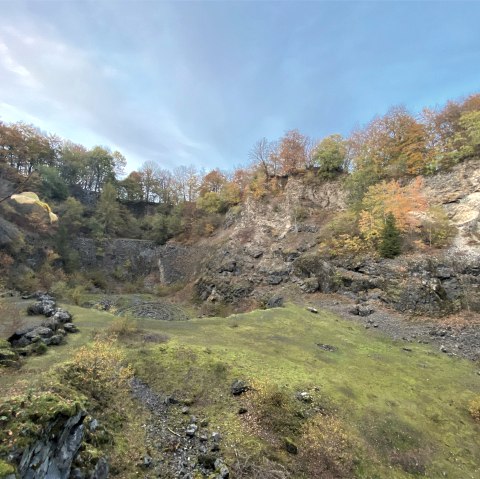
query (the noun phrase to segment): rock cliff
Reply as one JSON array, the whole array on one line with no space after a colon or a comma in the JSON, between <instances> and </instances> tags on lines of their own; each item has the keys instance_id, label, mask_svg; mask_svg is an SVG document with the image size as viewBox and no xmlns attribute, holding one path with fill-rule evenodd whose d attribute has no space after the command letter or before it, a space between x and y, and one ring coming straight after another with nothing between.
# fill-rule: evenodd
<instances>
[{"instance_id":1,"label":"rock cliff","mask_svg":"<svg viewBox=\"0 0 480 479\"><path fill-rule=\"evenodd\" d=\"M129 239L116 239L97 242L89 238L76 238L73 244L80 254L80 266L84 269L99 269L111 275L117 273L121 275L123 280L154 275L157 281L163 284L171 284L187 281L196 274L199 263L199 257L205 253L205 248L201 251L197 248L174 244L158 245L153 241Z\"/></svg>"},{"instance_id":2,"label":"rock cliff","mask_svg":"<svg viewBox=\"0 0 480 479\"><path fill-rule=\"evenodd\" d=\"M223 241L208 259L196 284L196 290L201 300L214 302L218 301L235 302L250 296L263 302L283 289L306 293L321 292L341 292L361 302L380 301L402 312L438 315L464 308L480 311L479 227L480 213L480 160L456 166L450 171L427 177L424 182L424 194L432 205L442 205L452 223L459 230L451 248L437 251L431 258L421 254L405 256L392 260L378 259L371 257L354 260L350 258L325 259L318 254L318 235L326 221L345 208L346 194L339 180L310 185L302 177L293 177L286 180L283 193L266 201L247 200L241 212L226 220L227 234L223 234Z\"/></svg>"}]
</instances>

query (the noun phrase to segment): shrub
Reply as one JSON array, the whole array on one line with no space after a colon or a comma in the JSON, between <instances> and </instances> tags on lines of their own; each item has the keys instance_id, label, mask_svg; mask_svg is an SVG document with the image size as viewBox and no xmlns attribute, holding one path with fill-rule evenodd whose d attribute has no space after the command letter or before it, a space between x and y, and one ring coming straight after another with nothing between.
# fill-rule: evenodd
<instances>
[{"instance_id":1,"label":"shrub","mask_svg":"<svg viewBox=\"0 0 480 479\"><path fill-rule=\"evenodd\" d=\"M468 410L473 419L480 422L480 395L470 401Z\"/></svg>"},{"instance_id":2,"label":"shrub","mask_svg":"<svg viewBox=\"0 0 480 479\"><path fill-rule=\"evenodd\" d=\"M439 248L447 246L450 244L457 231L455 227L450 222L445 210L440 206L436 207L433 207L428 210L426 218L422 222L421 226L422 238L425 243L432 247L437 247Z\"/></svg>"},{"instance_id":3,"label":"shrub","mask_svg":"<svg viewBox=\"0 0 480 479\"><path fill-rule=\"evenodd\" d=\"M71 296L72 300L75 305L79 305L81 301L81 297L84 291L84 288L81 286L76 286L71 293Z\"/></svg>"},{"instance_id":4,"label":"shrub","mask_svg":"<svg viewBox=\"0 0 480 479\"><path fill-rule=\"evenodd\" d=\"M132 369L124 364L125 360L125 354L116 344L116 338L111 336L107 338L98 338L89 346L85 346L79 349L75 355L72 362L68 363L64 369L64 378L79 391L100 402L109 400L114 394L127 391L129 380L133 374Z\"/></svg>"},{"instance_id":5,"label":"shrub","mask_svg":"<svg viewBox=\"0 0 480 479\"><path fill-rule=\"evenodd\" d=\"M40 355L42 355L46 353L48 349L47 345L43 342L41 341L37 341L32 347L32 351L37 354Z\"/></svg>"},{"instance_id":6,"label":"shrub","mask_svg":"<svg viewBox=\"0 0 480 479\"><path fill-rule=\"evenodd\" d=\"M124 339L133 335L139 332L139 329L136 321L128 316L119 317L112 321L108 328L109 333L118 337Z\"/></svg>"},{"instance_id":7,"label":"shrub","mask_svg":"<svg viewBox=\"0 0 480 479\"><path fill-rule=\"evenodd\" d=\"M254 384L255 394L255 401L253 409L255 418L262 428L272 432L280 437L281 436L296 435L300 430L302 422L302 415L298 403L290 392L275 385L259 384Z\"/></svg>"},{"instance_id":8,"label":"shrub","mask_svg":"<svg viewBox=\"0 0 480 479\"><path fill-rule=\"evenodd\" d=\"M372 246L370 242L356 235L342 234L336 238L332 238L331 240L323 242L319 245L319 251L321 254L325 254L332 257L337 257L353 255L353 256L372 252Z\"/></svg>"}]
</instances>

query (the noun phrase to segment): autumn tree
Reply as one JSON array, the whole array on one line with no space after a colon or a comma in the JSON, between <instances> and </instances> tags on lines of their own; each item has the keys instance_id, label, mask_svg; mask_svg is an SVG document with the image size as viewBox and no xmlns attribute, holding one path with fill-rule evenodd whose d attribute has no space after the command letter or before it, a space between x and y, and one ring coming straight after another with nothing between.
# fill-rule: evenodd
<instances>
[{"instance_id":1,"label":"autumn tree","mask_svg":"<svg viewBox=\"0 0 480 479\"><path fill-rule=\"evenodd\" d=\"M310 139L295 129L286 132L279 142L278 147L272 155L275 158L277 158L280 165L281 173L288 174L294 173L303 168L306 168L310 163L311 158L310 154L312 150Z\"/></svg>"},{"instance_id":2,"label":"autumn tree","mask_svg":"<svg viewBox=\"0 0 480 479\"><path fill-rule=\"evenodd\" d=\"M144 197L144 194L142 182L142 176L138 171L133 171L124 179L119 182L119 197L123 200L136 202L139 201L143 201Z\"/></svg>"},{"instance_id":3,"label":"autumn tree","mask_svg":"<svg viewBox=\"0 0 480 479\"><path fill-rule=\"evenodd\" d=\"M332 178L343 172L347 153L347 147L345 141L341 135L335 134L323 139L315 148L313 156L313 164L318 170L319 176L326 178Z\"/></svg>"},{"instance_id":4,"label":"autumn tree","mask_svg":"<svg viewBox=\"0 0 480 479\"><path fill-rule=\"evenodd\" d=\"M158 182L156 188L155 193L161 203L165 205L172 205L178 203L178 199L177 195L175 191L175 182L172 174L169 170L161 168L157 172L157 176Z\"/></svg>"},{"instance_id":5,"label":"autumn tree","mask_svg":"<svg viewBox=\"0 0 480 479\"><path fill-rule=\"evenodd\" d=\"M480 111L480 94L468 96L464 101L448 101L444 107L435 109L425 108L422 113L422 121L427 132L428 146L432 159L432 170L450 167L462 158L458 151L462 146L462 140L464 133L465 125L461 121L462 116L466 114Z\"/></svg>"},{"instance_id":6,"label":"autumn tree","mask_svg":"<svg viewBox=\"0 0 480 479\"><path fill-rule=\"evenodd\" d=\"M200 188L200 196L204 196L208 192L219 193L223 187L227 182L225 175L218 169L214 169L204 176L201 183Z\"/></svg>"},{"instance_id":7,"label":"autumn tree","mask_svg":"<svg viewBox=\"0 0 480 479\"><path fill-rule=\"evenodd\" d=\"M200 179L198 171L193 165L188 166L180 165L182 166L175 167L172 172L172 184L174 193L176 197L177 201L193 201L197 198L200 187Z\"/></svg>"},{"instance_id":8,"label":"autumn tree","mask_svg":"<svg viewBox=\"0 0 480 479\"><path fill-rule=\"evenodd\" d=\"M84 176L86 175L87 163L87 158L88 152L86 148L80 145L67 141L62 143L60 155L61 155L61 161L58 166L60 175L69 186L78 185L85 185Z\"/></svg>"},{"instance_id":9,"label":"autumn tree","mask_svg":"<svg viewBox=\"0 0 480 479\"><path fill-rule=\"evenodd\" d=\"M275 143L270 142L264 137L257 141L250 151L249 153L249 157L255 167L261 168L265 177L268 182L270 176L275 176L278 172L277 149Z\"/></svg>"},{"instance_id":10,"label":"autumn tree","mask_svg":"<svg viewBox=\"0 0 480 479\"><path fill-rule=\"evenodd\" d=\"M54 166L57 154L56 143L57 138L43 133L37 127L21 122L12 124L8 125L4 123L0 123L0 161L8 163L10 167L14 168L19 172L26 175L30 174L41 165Z\"/></svg>"},{"instance_id":11,"label":"autumn tree","mask_svg":"<svg viewBox=\"0 0 480 479\"><path fill-rule=\"evenodd\" d=\"M458 122L461 129L456 133L452 140L453 150L451 156L455 162L461 161L480 155L480 111L463 112Z\"/></svg>"},{"instance_id":12,"label":"autumn tree","mask_svg":"<svg viewBox=\"0 0 480 479\"><path fill-rule=\"evenodd\" d=\"M417 178L406 186L401 186L399 182L395 180L389 182L383 181L369 187L365 196L362 202L362 210L360 214L359 227L363 235L367 240L376 241L379 237L385 225L388 215L392 214L395 219L396 227L402 232L412 231L420 225L420 221L419 214L427 210L427 202L421 191L423 183L421 176Z\"/></svg>"},{"instance_id":13,"label":"autumn tree","mask_svg":"<svg viewBox=\"0 0 480 479\"><path fill-rule=\"evenodd\" d=\"M356 131L351 135L349 142L353 155L355 168L369 171L378 176L386 178L391 177L396 177L406 174L414 175L423 171L426 165L427 143L427 134L424 127L411 116L404 107L396 107L389 110L384 116L376 117L364 128Z\"/></svg>"},{"instance_id":14,"label":"autumn tree","mask_svg":"<svg viewBox=\"0 0 480 479\"><path fill-rule=\"evenodd\" d=\"M422 220L421 231L424 242L431 247L445 247L451 242L457 231L455 226L451 224L448 216L442 206L434 206L429 208Z\"/></svg>"},{"instance_id":15,"label":"autumn tree","mask_svg":"<svg viewBox=\"0 0 480 479\"><path fill-rule=\"evenodd\" d=\"M159 185L159 171L160 169L157 163L153 161L145 161L141 167L139 172L140 174L142 187L144 195L144 200L147 202L153 202L155 197L155 193L158 189Z\"/></svg>"},{"instance_id":16,"label":"autumn tree","mask_svg":"<svg viewBox=\"0 0 480 479\"><path fill-rule=\"evenodd\" d=\"M113 182L115 179L115 159L109 149L101 146L96 146L87 152L87 165L83 172L83 185L85 190L96 192L100 192L105 184Z\"/></svg>"}]
</instances>

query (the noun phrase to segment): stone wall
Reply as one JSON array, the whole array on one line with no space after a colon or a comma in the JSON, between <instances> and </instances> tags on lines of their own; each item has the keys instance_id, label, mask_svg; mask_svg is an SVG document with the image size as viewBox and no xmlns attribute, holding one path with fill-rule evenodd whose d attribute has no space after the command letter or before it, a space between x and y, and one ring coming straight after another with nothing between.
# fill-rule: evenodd
<instances>
[{"instance_id":1,"label":"stone wall","mask_svg":"<svg viewBox=\"0 0 480 479\"><path fill-rule=\"evenodd\" d=\"M200 257L199 248L174 244L158 245L154 241L129 239L115 239L96 242L88 238L78 238L73 241L74 248L79 251L81 269L101 270L108 274L115 274L123 278L130 279L145 277L152 274L156 275L159 281L164 284L171 284L185 281L192 277L198 268Z\"/></svg>"}]
</instances>

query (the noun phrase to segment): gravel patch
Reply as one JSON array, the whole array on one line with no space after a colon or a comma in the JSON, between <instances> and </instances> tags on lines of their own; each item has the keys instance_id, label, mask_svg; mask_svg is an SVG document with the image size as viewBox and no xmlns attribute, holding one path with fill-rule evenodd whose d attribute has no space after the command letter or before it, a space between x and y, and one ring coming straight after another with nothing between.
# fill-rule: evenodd
<instances>
[{"instance_id":1,"label":"gravel patch","mask_svg":"<svg viewBox=\"0 0 480 479\"><path fill-rule=\"evenodd\" d=\"M142 466L147 470L152 470L156 477L194 479L199 473L206 477L217 479L228 478L229 471L221 456L221 435L216 431L208 430L208 423L205 419L199 420L194 416L188 416L189 408L184 406L172 396L157 394L148 385L135 377L131 383L132 395L150 411L150 421L145 425L146 445L150 455L144 457Z\"/></svg>"},{"instance_id":2,"label":"gravel patch","mask_svg":"<svg viewBox=\"0 0 480 479\"><path fill-rule=\"evenodd\" d=\"M327 310L339 315L344 319L361 323L367 329L379 331L395 340L400 340L408 342L414 342L431 345L443 353L455 357L460 357L475 361L480 360L480 325L466 325L457 327L447 326L425 319L419 320L408 318L401 314L387 310L380 305L375 304L372 313L367 316L360 316L351 312L357 306L354 302L342 297L331 297L326 295L323 297L310 300L314 307Z\"/></svg>"}]
</instances>

